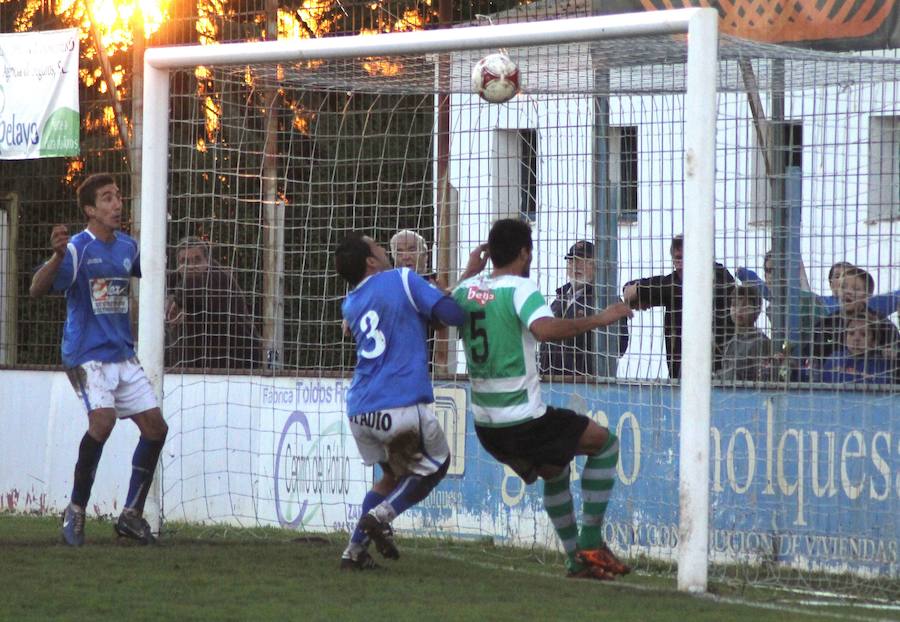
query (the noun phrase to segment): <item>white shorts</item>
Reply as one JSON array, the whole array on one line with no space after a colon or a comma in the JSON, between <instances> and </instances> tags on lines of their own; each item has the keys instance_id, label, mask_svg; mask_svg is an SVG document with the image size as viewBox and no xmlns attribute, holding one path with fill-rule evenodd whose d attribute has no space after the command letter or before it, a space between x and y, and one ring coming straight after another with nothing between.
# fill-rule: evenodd
<instances>
[{"instance_id":1,"label":"white shorts","mask_svg":"<svg viewBox=\"0 0 900 622\"><path fill-rule=\"evenodd\" d=\"M89 361L70 369L66 373L76 393L89 413L94 410L104 408L114 408L118 418L126 418L157 407L158 404L155 393L136 356L127 360L113 363L94 361Z\"/></svg>"},{"instance_id":2,"label":"white shorts","mask_svg":"<svg viewBox=\"0 0 900 622\"><path fill-rule=\"evenodd\" d=\"M377 463L388 464L397 478L409 473L427 476L437 471L449 456L449 447L445 436L434 414L434 405L429 403L359 414L349 418L351 430L364 463L371 466Z\"/></svg>"}]
</instances>

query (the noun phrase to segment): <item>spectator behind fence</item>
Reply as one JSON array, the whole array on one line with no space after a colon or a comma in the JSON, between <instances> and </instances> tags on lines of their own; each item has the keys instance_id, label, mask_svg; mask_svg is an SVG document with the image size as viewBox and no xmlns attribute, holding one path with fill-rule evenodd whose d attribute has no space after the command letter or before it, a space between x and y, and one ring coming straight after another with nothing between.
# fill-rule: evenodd
<instances>
[{"instance_id":1,"label":"spectator behind fence","mask_svg":"<svg viewBox=\"0 0 900 622\"><path fill-rule=\"evenodd\" d=\"M825 318L818 324L813 346L812 359L809 364L813 367L821 367L821 360L828 358L842 347L845 341L843 336L848 318L853 318L868 313L882 321L886 319L882 314L873 313L868 308L875 286L874 278L865 270L854 266L844 269L839 288L839 312ZM887 352L895 352L900 344L900 333L892 323L885 321L881 323L886 333L883 346Z\"/></svg>"},{"instance_id":2,"label":"spectator behind fence","mask_svg":"<svg viewBox=\"0 0 900 622\"><path fill-rule=\"evenodd\" d=\"M186 368L223 369L249 369L259 366L261 350L253 320L252 310L230 271L211 259L209 243L196 237L185 237L179 243L176 251L177 269L174 286L167 299L166 317L169 340L166 352L167 366Z\"/></svg>"},{"instance_id":3,"label":"spectator behind fence","mask_svg":"<svg viewBox=\"0 0 900 622\"><path fill-rule=\"evenodd\" d=\"M830 269L828 278L832 296L822 298L823 305L831 315L840 311L840 284L846 271L857 267L852 264L844 261L835 263ZM900 289L892 292L870 295L867 300L867 307L869 311L881 317L886 317L895 312L900 304Z\"/></svg>"},{"instance_id":4,"label":"spectator behind fence","mask_svg":"<svg viewBox=\"0 0 900 622\"><path fill-rule=\"evenodd\" d=\"M407 229L399 231L392 236L389 243L394 268L407 268L415 272L433 286L443 289L438 283L436 273L428 271L428 249L426 240L417 232ZM445 371L446 361L446 348L441 349L436 353L436 339L441 339L445 344L449 334L445 326L428 326L427 347L429 366L429 371L434 371L436 364L440 371Z\"/></svg>"},{"instance_id":5,"label":"spectator behind fence","mask_svg":"<svg viewBox=\"0 0 900 622\"><path fill-rule=\"evenodd\" d=\"M436 273L428 271L428 250L426 241L421 235L411 230L400 230L391 237L390 242L391 256L395 268L409 268L434 285L436 282Z\"/></svg>"},{"instance_id":6,"label":"spectator behind fence","mask_svg":"<svg viewBox=\"0 0 900 622\"><path fill-rule=\"evenodd\" d=\"M722 366L717 376L721 380L764 381L773 380L772 365L772 343L755 325L761 311L761 297L757 287L746 285L735 286L731 299L730 314L735 327L734 335L727 343L722 359Z\"/></svg>"},{"instance_id":7,"label":"spectator behind fence","mask_svg":"<svg viewBox=\"0 0 900 622\"><path fill-rule=\"evenodd\" d=\"M890 322L870 312L864 312L857 315L844 318L843 345L824 361L821 370L814 371L813 377L821 382L832 383L850 383L887 384L895 382L896 374L896 364L889 354L890 347L895 338L894 334L896 330Z\"/></svg>"},{"instance_id":8,"label":"spectator behind fence","mask_svg":"<svg viewBox=\"0 0 900 622\"><path fill-rule=\"evenodd\" d=\"M807 319L812 318L814 327L816 321L825 315L835 314L840 311L840 285L844 272L848 269L857 268L852 264L845 261L833 263L828 274L828 283L832 294L828 296L820 296L807 289L799 289L797 293L800 300L801 331ZM753 271L741 266L737 269L736 274L743 283L758 286L764 299L771 300L771 279L774 272L774 264L771 250L764 257L764 281ZM881 316L887 316L895 312L900 304L900 289L888 293L873 295L868 299L867 306L870 311Z\"/></svg>"},{"instance_id":9,"label":"spectator behind fence","mask_svg":"<svg viewBox=\"0 0 900 622\"><path fill-rule=\"evenodd\" d=\"M788 339L796 345L790 349L794 355L801 356L808 354L818 322L827 315L825 299L808 289L805 276L800 276L807 288L792 286L790 278L787 293L788 300L794 301L794 306L789 307L790 313L795 320L789 324L797 330L788 332ZM775 261L772 251L768 251L764 257L764 281L756 273L744 267L739 267L736 272L743 285L754 286L765 300L770 301L774 285ZM770 303L765 310L771 326L775 326L774 309Z\"/></svg>"},{"instance_id":10,"label":"spectator behind fence","mask_svg":"<svg viewBox=\"0 0 900 622\"><path fill-rule=\"evenodd\" d=\"M645 278L627 283L625 287L624 298L633 308L641 310L661 306L665 308L664 330L668 370L670 378L679 379L681 374L682 330L682 311L683 307L682 278L684 247L683 235L676 235L671 242L670 251L674 269L672 273ZM718 372L721 367L721 358L726 345L733 333L733 324L730 316L729 295L735 281L730 272L719 263L714 263L713 323L714 352L713 361L713 373Z\"/></svg>"},{"instance_id":11,"label":"spectator behind fence","mask_svg":"<svg viewBox=\"0 0 900 622\"><path fill-rule=\"evenodd\" d=\"M585 376L604 375L615 376L615 361L623 355L628 346L628 331L627 318L623 318L608 327L580 334L572 338L541 344L540 357L541 374ZM556 298L550 306L555 317L571 319L595 314L597 310L595 282L595 255L593 242L582 240L572 245L566 255L568 282L556 290ZM611 358L608 365L597 367L598 350ZM597 344L595 336L607 342Z\"/></svg>"}]
</instances>

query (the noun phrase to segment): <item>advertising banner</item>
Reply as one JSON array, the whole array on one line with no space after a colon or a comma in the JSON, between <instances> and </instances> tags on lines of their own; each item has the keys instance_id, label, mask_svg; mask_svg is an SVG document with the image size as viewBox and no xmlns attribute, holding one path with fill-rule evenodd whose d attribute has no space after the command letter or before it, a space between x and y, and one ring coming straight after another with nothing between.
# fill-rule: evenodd
<instances>
[{"instance_id":1,"label":"advertising banner","mask_svg":"<svg viewBox=\"0 0 900 622\"><path fill-rule=\"evenodd\" d=\"M789 394L782 391L713 388L710 436L710 557L714 561L854 573L863 576L900 576L900 436L900 401L888 392L828 389ZM345 415L349 379L226 377L166 376L164 407L170 431L162 456L161 488L166 520L276 526L305 533L348 532L359 519L362 501L377 472L362 463ZM616 481L604 524L606 540L617 550L662 560L676 559L679 516L678 487L680 410L678 388L664 384L572 385L544 384L546 402L574 408L614 431L621 442ZM466 382L435 387L435 413L446 433L453 457L447 476L426 499L397 518L395 525L402 535L492 539L498 543L557 548L557 538L544 512L541 484L528 485L483 450L474 432ZM0 511L58 513L67 503L84 417L74 417L80 406L63 373L6 371L20 398L0 403L0 417L19 433L0 437ZM135 426L119 426L105 448L91 500L91 515L115 514L128 486L121 467L129 462L138 435ZM571 472L575 508L580 509L580 465Z\"/></svg>"},{"instance_id":2,"label":"advertising banner","mask_svg":"<svg viewBox=\"0 0 900 622\"><path fill-rule=\"evenodd\" d=\"M79 45L77 28L53 31L0 34L0 149L0 159L26 159L78 155L80 150L79 86L78 81Z\"/></svg>"},{"instance_id":3,"label":"advertising banner","mask_svg":"<svg viewBox=\"0 0 900 622\"><path fill-rule=\"evenodd\" d=\"M825 391L791 395L773 392L714 389L710 443L711 513L710 556L720 562L778 563L800 568L896 575L900 570L900 441L894 431L900 408L893 395L844 391ZM574 404L618 435L621 449L616 486L606 517L606 538L617 549L661 559L676 559L678 539L679 394L677 388L663 385L565 386L545 385L545 400L564 406ZM468 436L461 476L448 476L429 499L409 512L422 514L417 526L437 525L455 530L457 536L483 536L492 529L494 539L529 545L534 540L555 546L555 537L543 514L541 485L526 486L510 469L496 462L479 446L469 414L467 421ZM576 508L580 507L579 467L571 476Z\"/></svg>"}]
</instances>

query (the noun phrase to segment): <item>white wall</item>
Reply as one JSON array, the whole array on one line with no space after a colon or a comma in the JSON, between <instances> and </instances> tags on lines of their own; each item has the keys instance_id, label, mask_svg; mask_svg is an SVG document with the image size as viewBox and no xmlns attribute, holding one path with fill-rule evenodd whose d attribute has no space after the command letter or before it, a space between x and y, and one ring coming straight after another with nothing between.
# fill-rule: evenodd
<instances>
[{"instance_id":1,"label":"white wall","mask_svg":"<svg viewBox=\"0 0 900 622\"><path fill-rule=\"evenodd\" d=\"M0 371L0 419L3 423L0 440L0 509L24 512L61 511L67 504L71 492L72 474L77 457L78 445L87 428L85 412L63 372ZM136 426L127 423L118 425L104 448L102 458L96 474L95 489L89 508L92 514L118 514L126 494L131 470L131 457L139 436Z\"/></svg>"},{"instance_id":2,"label":"white wall","mask_svg":"<svg viewBox=\"0 0 900 622\"><path fill-rule=\"evenodd\" d=\"M531 274L550 301L556 288L566 281L564 253L575 240L593 238L591 207L593 109L589 98L568 94L547 95L524 92L505 105L487 104L470 95L455 95L452 100L450 179L459 194L460 258L485 237L493 220L506 214L496 214L491 188L499 182L491 177L497 129L538 129L538 215L535 224L535 261ZM836 261L849 261L873 273L878 293L900 288L900 220L869 221L868 148L870 115L900 116L900 85L888 83L873 87L853 85L788 94L785 104L785 118L803 124L802 255L812 290L828 296L827 272ZM678 95L645 95L610 98L610 124L639 126L639 214L637 222L619 224L619 289L628 280L672 271L668 251L671 235L682 232L683 180L683 97ZM756 132L745 93L720 93L716 166L716 258L733 272L741 265L762 273L763 254L769 249L772 232L769 224L757 222L760 179ZM665 377L661 311L644 312L631 322L631 345L620 363L618 375L636 378Z\"/></svg>"}]
</instances>

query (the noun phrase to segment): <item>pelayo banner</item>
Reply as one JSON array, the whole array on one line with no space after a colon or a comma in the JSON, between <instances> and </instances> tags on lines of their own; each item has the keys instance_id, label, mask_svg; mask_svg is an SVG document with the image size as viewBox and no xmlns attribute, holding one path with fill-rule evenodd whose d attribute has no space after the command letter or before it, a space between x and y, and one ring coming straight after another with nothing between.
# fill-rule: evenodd
<instances>
[{"instance_id":1,"label":"pelayo banner","mask_svg":"<svg viewBox=\"0 0 900 622\"><path fill-rule=\"evenodd\" d=\"M78 89L79 42L76 28L53 31L5 34L0 35L0 159L24 159L78 155L80 123Z\"/></svg>"}]
</instances>

